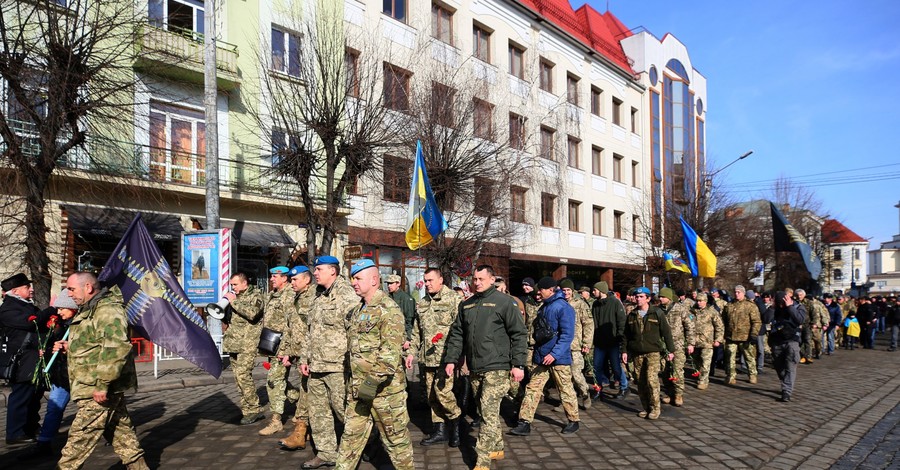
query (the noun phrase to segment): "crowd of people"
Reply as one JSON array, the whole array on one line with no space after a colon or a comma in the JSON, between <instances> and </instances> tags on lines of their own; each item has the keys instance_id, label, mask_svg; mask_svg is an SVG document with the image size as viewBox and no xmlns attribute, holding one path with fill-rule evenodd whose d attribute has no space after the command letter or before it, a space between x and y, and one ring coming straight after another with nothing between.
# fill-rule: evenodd
<instances>
[{"instance_id":1,"label":"crowd of people","mask_svg":"<svg viewBox=\"0 0 900 470\"><path fill-rule=\"evenodd\" d=\"M665 287L654 293L643 285L618 294L604 280L577 289L572 279L524 278L521 297L510 296L506 281L497 277L489 265L476 266L470 281L461 287L451 288L438 268L424 270L424 294L415 299L402 289L400 276L388 275L383 291L380 271L370 259L353 263L346 278L336 257L320 256L309 266L278 266L269 270L270 291L262 293L243 272L232 275L224 343L240 398L241 426L261 422L260 436L278 436L278 445L287 450L304 449L312 438L315 454L300 467L355 469L361 458L377 458L382 448L396 469L414 468L407 405L407 370L418 369L423 402L430 410L431 426L420 445L460 447L463 435L477 428L475 469L489 469L493 461L505 458L500 404L505 400L517 408L517 423L506 434L528 437L538 406L551 385L556 388L567 420L560 433L578 433L581 412L598 400L625 399L634 389L640 399L639 418L660 419L664 405L684 406L687 374L701 394L719 368L727 385L736 384L740 372L753 385L769 358L781 381L781 401L791 401L799 364L811 364L839 348L873 347L876 331L891 331L891 351L896 349L900 322L900 302L895 298L853 298L825 293L818 300L799 288L758 294L739 285L727 292L715 288L684 292ZM91 273L74 273L48 309L35 307L29 278L20 273L1 282L5 296L0 309L0 330L17 368L9 380L13 389L8 401L6 443L35 445L26 458L52 456L51 444L70 398L79 408L59 460L59 469L80 468L104 434L129 470L147 467L125 404L124 393L137 385L122 296L117 288L102 288ZM252 373L261 353L264 357L268 411L262 407ZM43 424L38 413L45 390L49 397ZM55 356L48 374L36 373ZM293 416L286 416L287 403L294 404Z\"/></svg>"}]
</instances>

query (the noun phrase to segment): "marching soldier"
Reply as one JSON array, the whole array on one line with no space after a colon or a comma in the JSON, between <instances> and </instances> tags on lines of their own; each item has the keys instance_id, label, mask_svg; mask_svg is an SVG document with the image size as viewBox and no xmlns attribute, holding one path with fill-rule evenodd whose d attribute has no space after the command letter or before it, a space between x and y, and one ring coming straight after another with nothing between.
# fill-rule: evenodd
<instances>
[{"instance_id":1,"label":"marching soldier","mask_svg":"<svg viewBox=\"0 0 900 470\"><path fill-rule=\"evenodd\" d=\"M590 408L592 403L590 395L591 389L588 385L583 372L585 364L584 356L589 350L593 340L594 328L592 313L586 302L575 294L573 282L569 279L564 279L559 284L567 302L575 310L574 336L570 346L572 355L571 366L572 382L577 394L581 399L585 409Z\"/></svg>"},{"instance_id":2,"label":"marching soldier","mask_svg":"<svg viewBox=\"0 0 900 470\"><path fill-rule=\"evenodd\" d=\"M674 346L674 359L672 363L674 382L667 382L667 388L671 395L667 394L662 397L663 404L673 401L674 406L683 406L684 381L684 369L686 361L686 354L693 354L695 339L694 323L690 310L686 304L676 301L677 297L672 289L667 287L660 290L659 296L660 302L665 311L668 323L671 329Z\"/></svg>"},{"instance_id":3,"label":"marching soldier","mask_svg":"<svg viewBox=\"0 0 900 470\"><path fill-rule=\"evenodd\" d=\"M336 469L352 470L356 468L374 423L378 428L383 443L395 468L401 470L414 469L413 452L408 429L409 418L406 406L406 377L403 366L402 345L404 338L404 317L396 303L387 296L380 288L381 283L378 271L373 261L365 259L354 264L351 269L354 290L362 301L348 313L346 318L351 374L348 401L345 414L345 429L341 442Z\"/></svg>"},{"instance_id":4,"label":"marching soldier","mask_svg":"<svg viewBox=\"0 0 900 470\"><path fill-rule=\"evenodd\" d=\"M622 356L623 362L627 362L630 355L634 372L637 377L638 390L643 408L638 415L643 418L654 420L660 416L659 387L660 355L663 345L667 351L675 350L670 329L664 313L659 308L650 305L650 291L645 287L640 287L634 290L635 308L626 316L625 331L625 347ZM671 352L666 357L671 361L675 356Z\"/></svg>"},{"instance_id":5,"label":"marching soldier","mask_svg":"<svg viewBox=\"0 0 900 470\"><path fill-rule=\"evenodd\" d=\"M400 308L404 317L404 326L405 332L404 345L404 349L409 349L410 343L412 336L413 323L415 318L416 308L415 302L407 292L401 289L401 276L394 274L390 274L387 279L387 286L390 297Z\"/></svg>"},{"instance_id":6,"label":"marching soldier","mask_svg":"<svg viewBox=\"0 0 900 470\"><path fill-rule=\"evenodd\" d=\"M757 335L761 328L761 320L758 307L752 302L746 300L744 287L738 284L735 288L735 302L728 304L723 312L723 323L725 327L726 353L726 368L727 384L732 385L736 383L736 354L741 353L747 366L750 384L757 384L756 349Z\"/></svg>"},{"instance_id":7,"label":"marching soldier","mask_svg":"<svg viewBox=\"0 0 900 470\"><path fill-rule=\"evenodd\" d=\"M304 343L309 330L308 317L315 300L315 289L311 282L312 278L310 271L304 264L292 268L288 274L290 278L291 287L294 293L293 304L296 314L289 316L288 329L281 347L281 353L284 362L288 365L296 361L301 355L300 345ZM292 433L285 439L279 441L280 445L288 450L305 449L308 428L309 412L307 395L308 385L308 380L307 376L300 374L300 388L293 388L288 391L288 399L296 403L295 415L292 419L295 427Z\"/></svg>"},{"instance_id":8,"label":"marching soldier","mask_svg":"<svg viewBox=\"0 0 900 470\"><path fill-rule=\"evenodd\" d=\"M829 324L830 318L826 307L818 300L807 296L803 289L797 289L795 292L799 301L804 307L807 313L807 325L809 329L809 339L804 343L802 353L806 363L812 364L813 359L819 359L823 348L823 333Z\"/></svg>"},{"instance_id":9,"label":"marching soldier","mask_svg":"<svg viewBox=\"0 0 900 470\"><path fill-rule=\"evenodd\" d=\"M709 375L713 354L713 348L718 347L724 340L724 326L720 317L713 307L708 306L708 294L698 293L695 300L696 304L693 310L696 337L693 361L699 373L697 388L701 390L707 389L709 381Z\"/></svg>"},{"instance_id":10,"label":"marching soldier","mask_svg":"<svg viewBox=\"0 0 900 470\"><path fill-rule=\"evenodd\" d=\"M296 315L293 305L293 293L289 286L288 275L289 269L283 265L270 269L270 282L272 289L267 300L262 324L267 328L282 333L282 342L284 342L291 316ZM269 423L259 431L259 435L268 436L283 430L282 416L284 412L284 404L287 398L288 390L293 388L288 381L289 363L279 351L277 355L266 358L270 365L267 375L266 383L270 409L272 414Z\"/></svg>"},{"instance_id":11,"label":"marching soldier","mask_svg":"<svg viewBox=\"0 0 900 470\"><path fill-rule=\"evenodd\" d=\"M424 275L426 294L417 305L416 323L413 328L412 348L407 358L406 364L409 369L412 365L413 351L418 351L419 365L423 369L424 383L433 425L433 432L421 441L421 445L428 446L449 441L450 447L458 447L460 443L458 420L462 413L453 394L454 378L446 375L440 367L450 327L456 319L461 298L445 285L442 273L436 268L429 268Z\"/></svg>"},{"instance_id":12,"label":"marching soldier","mask_svg":"<svg viewBox=\"0 0 900 470\"><path fill-rule=\"evenodd\" d=\"M252 371L258 354L257 349L262 327L263 299L261 292L254 286L249 285L246 273L238 272L231 277L229 283L232 290L225 294L233 313L231 321L223 339L223 350L229 353L236 383L240 397L240 406L242 413L241 425L252 424L264 418L252 375Z\"/></svg>"}]
</instances>

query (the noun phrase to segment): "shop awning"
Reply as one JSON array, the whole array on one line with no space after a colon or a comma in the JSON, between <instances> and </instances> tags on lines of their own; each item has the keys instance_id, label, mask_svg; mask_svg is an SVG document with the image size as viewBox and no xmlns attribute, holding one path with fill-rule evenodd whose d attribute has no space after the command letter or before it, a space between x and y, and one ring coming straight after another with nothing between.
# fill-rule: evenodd
<instances>
[{"instance_id":1,"label":"shop awning","mask_svg":"<svg viewBox=\"0 0 900 470\"><path fill-rule=\"evenodd\" d=\"M239 245L269 248L294 247L296 243L283 229L281 226L270 224L241 221L227 220L223 219L220 223L223 228L231 228L233 231L232 235ZM197 220L202 227L206 227L206 218L198 218Z\"/></svg>"},{"instance_id":2,"label":"shop awning","mask_svg":"<svg viewBox=\"0 0 900 470\"><path fill-rule=\"evenodd\" d=\"M74 232L117 238L121 238L138 212L111 208L92 207L76 205L65 205L69 226ZM181 224L180 217L175 215L149 212L141 212L143 221L149 233L157 240L166 241L179 239L184 229Z\"/></svg>"}]
</instances>

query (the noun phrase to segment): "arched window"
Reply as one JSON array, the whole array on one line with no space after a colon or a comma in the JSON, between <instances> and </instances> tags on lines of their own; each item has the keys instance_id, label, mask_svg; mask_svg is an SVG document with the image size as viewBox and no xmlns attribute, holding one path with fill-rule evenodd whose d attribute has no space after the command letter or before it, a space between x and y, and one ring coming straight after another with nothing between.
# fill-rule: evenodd
<instances>
[{"instance_id":1,"label":"arched window","mask_svg":"<svg viewBox=\"0 0 900 470\"><path fill-rule=\"evenodd\" d=\"M833 278L835 281L839 281L842 280L842 270L840 269L834 269L833 274Z\"/></svg>"},{"instance_id":2,"label":"arched window","mask_svg":"<svg viewBox=\"0 0 900 470\"><path fill-rule=\"evenodd\" d=\"M685 67L679 60L675 59L670 59L667 63L666 67L670 70L676 74L686 83L690 83L690 79Z\"/></svg>"}]
</instances>

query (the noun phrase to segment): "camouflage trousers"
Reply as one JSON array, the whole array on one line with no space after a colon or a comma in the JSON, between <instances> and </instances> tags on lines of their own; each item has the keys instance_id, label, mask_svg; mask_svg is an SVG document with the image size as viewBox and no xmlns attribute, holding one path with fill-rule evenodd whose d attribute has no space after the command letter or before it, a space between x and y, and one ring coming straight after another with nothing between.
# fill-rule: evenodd
<instances>
[{"instance_id":1,"label":"camouflage trousers","mask_svg":"<svg viewBox=\"0 0 900 470\"><path fill-rule=\"evenodd\" d=\"M565 413L569 421L579 421L579 414L577 396L572 381L574 366L564 365L535 365L531 379L526 388L524 397L519 412L519 418L529 422L533 421L537 407L541 400L545 384L551 376L555 382L559 391Z\"/></svg>"},{"instance_id":2,"label":"camouflage trousers","mask_svg":"<svg viewBox=\"0 0 900 470\"><path fill-rule=\"evenodd\" d=\"M352 393L348 400L345 417L345 428L342 437L336 463L336 470L352 470L356 469L370 435L373 424L378 428L384 447L388 454L394 467L399 470L414 469L412 445L408 428L409 418L406 406L407 395L406 390L388 395L379 395L370 403L352 397Z\"/></svg>"},{"instance_id":3,"label":"camouflage trousers","mask_svg":"<svg viewBox=\"0 0 900 470\"><path fill-rule=\"evenodd\" d=\"M676 379L673 381L666 380L665 385L667 390L667 394L673 397L683 396L684 390L684 369L686 361L686 354L684 349L677 348L677 349L674 353L674 357L672 363L672 376Z\"/></svg>"},{"instance_id":4,"label":"camouflage trousers","mask_svg":"<svg viewBox=\"0 0 900 470\"><path fill-rule=\"evenodd\" d=\"M329 372L317 373L311 372L308 379L308 395L309 417L311 432L319 457L324 460L334 462L337 457L337 439L335 429L334 415L336 414L339 420L345 421L346 385L346 378L343 372Z\"/></svg>"},{"instance_id":5,"label":"camouflage trousers","mask_svg":"<svg viewBox=\"0 0 900 470\"><path fill-rule=\"evenodd\" d=\"M580 349L571 351L572 356L571 373L572 382L574 389L578 396L588 396L590 389L588 385L583 372L585 364L584 355Z\"/></svg>"},{"instance_id":6,"label":"camouflage trousers","mask_svg":"<svg viewBox=\"0 0 900 470\"><path fill-rule=\"evenodd\" d=\"M456 398L453 392L454 382L454 377L448 377L443 369L439 367L423 367L424 371L424 382L429 405L431 410L431 417L433 424L447 420L454 420L460 417L462 413L457 403Z\"/></svg>"},{"instance_id":7,"label":"camouflage trousers","mask_svg":"<svg viewBox=\"0 0 900 470\"><path fill-rule=\"evenodd\" d=\"M287 399L296 405L293 422L304 421L308 423L309 419L308 392L308 377L300 374L300 387L294 387L290 384L286 393Z\"/></svg>"},{"instance_id":8,"label":"camouflage trousers","mask_svg":"<svg viewBox=\"0 0 900 470\"><path fill-rule=\"evenodd\" d=\"M516 382L510 375L509 380L509 385L508 396L514 399L520 398L520 395L524 395L524 387L529 381L535 366L532 362L533 352L533 347L529 346L525 366L525 376L521 382Z\"/></svg>"},{"instance_id":9,"label":"camouflage trousers","mask_svg":"<svg viewBox=\"0 0 900 470\"><path fill-rule=\"evenodd\" d=\"M262 411L258 394L252 375L252 373L257 355L254 353L230 353L232 369L240 397L240 407L242 414L246 417L255 415Z\"/></svg>"},{"instance_id":10,"label":"camouflage trousers","mask_svg":"<svg viewBox=\"0 0 900 470\"><path fill-rule=\"evenodd\" d=\"M811 336L810 330L809 326L803 325L801 332L801 340L799 346L802 359L808 359L812 357Z\"/></svg>"},{"instance_id":11,"label":"camouflage trousers","mask_svg":"<svg viewBox=\"0 0 900 470\"><path fill-rule=\"evenodd\" d=\"M80 469L103 435L111 435L113 448L125 466L143 457L144 453L139 443L131 420L125 405L124 394L109 395L106 403L100 404L91 399L81 399L76 401L78 408L76 415L70 429L67 441L57 466L60 470Z\"/></svg>"},{"instance_id":12,"label":"camouflage trousers","mask_svg":"<svg viewBox=\"0 0 900 470\"><path fill-rule=\"evenodd\" d=\"M823 351L823 330L820 328L811 328L811 352L813 356L817 357L821 355Z\"/></svg>"},{"instance_id":13,"label":"camouflage trousers","mask_svg":"<svg viewBox=\"0 0 900 470\"><path fill-rule=\"evenodd\" d=\"M503 370L496 370L470 374L470 378L473 389L479 397L479 413L482 418L482 422L476 444L477 461L475 465L490 468L491 464L490 453L504 450L504 446L501 433L500 404L509 387L509 371Z\"/></svg>"},{"instance_id":14,"label":"camouflage trousers","mask_svg":"<svg viewBox=\"0 0 900 470\"><path fill-rule=\"evenodd\" d=\"M595 348L592 346L590 346L588 352L584 356L584 363L583 374L585 378L588 382L592 384L596 384L596 378L594 377L593 358Z\"/></svg>"},{"instance_id":15,"label":"camouflage trousers","mask_svg":"<svg viewBox=\"0 0 900 470\"><path fill-rule=\"evenodd\" d=\"M660 360L660 353L654 351L653 353L637 354L632 357L632 365L637 378L637 387L643 410L649 412L660 409L659 384Z\"/></svg>"},{"instance_id":16,"label":"camouflage trousers","mask_svg":"<svg viewBox=\"0 0 900 470\"><path fill-rule=\"evenodd\" d=\"M698 384L709 384L709 375L714 349L711 347L708 348L695 348L693 355L693 361L697 371L701 374L698 378Z\"/></svg>"},{"instance_id":17,"label":"camouflage trousers","mask_svg":"<svg viewBox=\"0 0 900 470\"><path fill-rule=\"evenodd\" d=\"M270 411L274 414L282 415L284 412L284 405L288 395L288 391L295 389L288 380L290 370L290 366L285 367L277 357L268 357L267 361L271 364L267 374L266 383Z\"/></svg>"},{"instance_id":18,"label":"camouflage trousers","mask_svg":"<svg viewBox=\"0 0 900 470\"><path fill-rule=\"evenodd\" d=\"M737 354L741 354L745 362L748 369L748 376L755 377L758 372L756 364L756 346L755 341L746 341L737 343L727 342L725 355L726 371L726 376L727 380L736 379L736 358Z\"/></svg>"}]
</instances>

